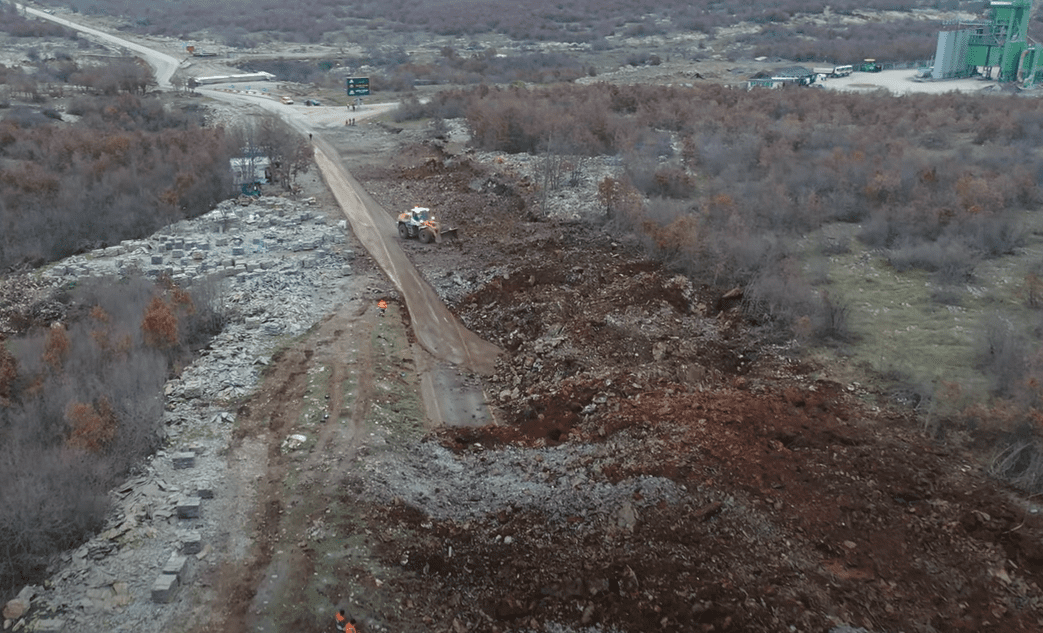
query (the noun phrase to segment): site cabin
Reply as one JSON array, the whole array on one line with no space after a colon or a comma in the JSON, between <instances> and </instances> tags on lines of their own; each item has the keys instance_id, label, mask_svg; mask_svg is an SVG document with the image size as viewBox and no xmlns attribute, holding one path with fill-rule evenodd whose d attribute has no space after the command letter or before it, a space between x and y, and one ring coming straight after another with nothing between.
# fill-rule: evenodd
<instances>
[{"instance_id":1,"label":"site cabin","mask_svg":"<svg viewBox=\"0 0 1043 633\"><path fill-rule=\"evenodd\" d=\"M851 75L855 68L851 65L842 65L840 66L836 66L833 71L833 76L838 77L845 77Z\"/></svg>"}]
</instances>

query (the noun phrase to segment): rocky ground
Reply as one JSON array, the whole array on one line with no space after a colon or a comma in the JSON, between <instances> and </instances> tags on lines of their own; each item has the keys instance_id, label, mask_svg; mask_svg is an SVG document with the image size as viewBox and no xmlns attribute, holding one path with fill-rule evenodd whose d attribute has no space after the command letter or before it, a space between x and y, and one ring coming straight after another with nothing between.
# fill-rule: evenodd
<instances>
[{"instance_id":1,"label":"rocky ground","mask_svg":"<svg viewBox=\"0 0 1043 633\"><path fill-rule=\"evenodd\" d=\"M828 368L812 365L794 344L753 326L741 311L741 290L698 286L645 258L635 242L612 234L588 200L603 166L589 166L559 198L576 213L542 211L527 160L469 154L455 141L369 123L344 132L340 150L365 188L391 212L423 203L462 235L441 245L405 244L417 265L469 327L504 350L495 373L481 380L497 425L425 429L419 395L422 371L406 314L362 252L352 260L332 202L313 182L315 206L263 199L256 207L230 206L241 242L218 245L220 218L55 266L49 274L58 278L132 266L171 268L185 280L220 270L238 319L169 389L168 449L113 495L121 498L108 530L63 559L25 621L60 619L66 630L326 631L336 608L346 608L369 631L1036 631L1043 627L1043 530L1038 505L989 478L976 458L958 444L935 444L920 435L920 422L868 380L838 382ZM203 548L188 559L181 590L167 603L155 603L149 589L172 555L191 542ZM183 496L202 497L200 518L178 518ZM195 467L175 469L173 457L194 454ZM381 296L392 300L386 315L373 308Z\"/></svg>"},{"instance_id":2,"label":"rocky ground","mask_svg":"<svg viewBox=\"0 0 1043 633\"><path fill-rule=\"evenodd\" d=\"M404 537L383 539L378 548L386 564L405 573L381 589L402 594L405 607L384 617L405 630L509 630L842 631L846 625L873 631L1031 631L1043 626L1039 507L986 476L978 460L959 446L934 444L922 438L916 418L867 380L837 383L827 369L806 363L799 350L750 327L731 288L698 287L643 257L634 244L611 235L587 205L580 220L545 217L534 195L532 174L510 157L473 157L430 142L409 147L391 164L356 171L368 190L394 208L423 202L464 235L459 243L411 249L416 261L471 328L505 350L497 371L485 384L499 411L500 426L478 429L444 429L370 464L354 488L372 529L400 530Z\"/></svg>"},{"instance_id":3,"label":"rocky ground","mask_svg":"<svg viewBox=\"0 0 1043 633\"><path fill-rule=\"evenodd\" d=\"M369 300L382 281L366 260L357 260L336 208L314 201L267 197L225 202L206 216L174 225L144 240L131 241L64 260L34 274L13 275L0 282L0 331L10 332L64 318L66 308L56 290L92 276L166 275L185 286L210 284L229 324L178 377L166 384L165 446L112 494L114 509L105 530L80 547L58 558L44 587L29 587L21 596L32 608L22 617L17 608L4 612L5 626L71 632L151 630L178 626L179 609L190 606L209 568L215 568L224 557L250 548L250 536L234 526L245 525L254 511L255 498L241 480L265 465L247 457L265 450L251 443L231 458L229 454L239 403L256 389L274 354L329 315L330 306ZM169 599L157 595L156 580L173 574L178 577ZM295 439L286 438L288 447L297 448ZM309 176L313 190L319 182Z\"/></svg>"}]
</instances>

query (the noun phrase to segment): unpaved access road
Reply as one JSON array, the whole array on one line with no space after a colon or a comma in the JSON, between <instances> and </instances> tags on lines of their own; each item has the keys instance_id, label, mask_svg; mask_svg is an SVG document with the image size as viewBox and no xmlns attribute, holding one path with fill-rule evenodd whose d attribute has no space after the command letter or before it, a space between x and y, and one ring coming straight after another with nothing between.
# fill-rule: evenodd
<instances>
[{"instance_id":1,"label":"unpaved access road","mask_svg":"<svg viewBox=\"0 0 1043 633\"><path fill-rule=\"evenodd\" d=\"M473 372L487 375L492 372L499 350L467 330L452 314L416 269L396 242L395 224L389 213L361 190L341 163L333 146L314 138L317 131L298 111L270 98L217 90L204 90L206 96L240 106L257 106L282 118L293 127L315 141L316 162L357 236L401 294L406 305L417 341L432 357L425 362L424 395L429 412L435 424L465 424L486 423L491 419L482 394L464 389L467 381L460 378L452 366L461 366ZM47 19L141 54L153 68L160 86L169 87L171 77L181 63L175 58L152 48L45 12L17 5L35 16ZM367 119L393 106L371 108L356 113L355 119Z\"/></svg>"},{"instance_id":2,"label":"unpaved access road","mask_svg":"<svg viewBox=\"0 0 1043 633\"><path fill-rule=\"evenodd\" d=\"M242 107L244 116L255 107L282 117L297 130L313 139L316 163L326 183L351 225L354 234L402 296L416 341L425 353L417 350L426 412L433 425L472 425L490 423L492 417L481 389L467 388L473 383L460 374L460 369L483 375L491 374L500 350L468 331L449 310L406 255L398 241L396 225L392 215L361 187L342 164L338 150L331 144L321 139L322 127L312 127L296 108L275 101L268 97L204 89L204 94ZM369 106L353 114L364 121L387 111L391 106Z\"/></svg>"},{"instance_id":3,"label":"unpaved access road","mask_svg":"<svg viewBox=\"0 0 1043 633\"><path fill-rule=\"evenodd\" d=\"M170 80L180 64L179 60L172 56L118 36L29 7L15 3L17 8L35 17L48 20L83 33L104 43L113 44L141 55L153 69L158 84L161 89L169 89L171 85Z\"/></svg>"}]
</instances>

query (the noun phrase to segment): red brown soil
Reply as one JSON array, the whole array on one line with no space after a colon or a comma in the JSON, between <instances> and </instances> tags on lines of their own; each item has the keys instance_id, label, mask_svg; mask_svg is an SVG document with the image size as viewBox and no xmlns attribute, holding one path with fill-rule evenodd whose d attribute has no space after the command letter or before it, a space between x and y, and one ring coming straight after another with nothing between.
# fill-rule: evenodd
<instances>
[{"instance_id":1,"label":"red brown soil","mask_svg":"<svg viewBox=\"0 0 1043 633\"><path fill-rule=\"evenodd\" d=\"M504 513L464 525L436 521L427 540L389 544L383 554L392 565L408 546L416 575L392 585L409 603L397 624L422 630L518 630L552 621L577 626L599 624L629 631L826 631L843 623L878 631L1039 631L1043 625L1043 525L1024 498L986 475L977 459L962 448L924 438L914 413L890 402L880 390L823 379L824 370L799 360L798 351L774 344L746 321L737 302L722 301L726 288L693 287L598 226L539 220L527 198L528 188L457 157L451 160L429 145L404 153L395 167L357 171L366 188L393 209L421 202L437 210L443 223L462 227L462 243L409 247L418 265L434 282L451 273L475 280L474 290L454 306L469 327L507 351L486 390L498 397L501 426L442 430L437 438L453 450L489 450L503 445L546 446L601 442L620 449L601 472L608 481L649 474L684 484L691 496L676 506L662 504L619 530L595 529L579 516L559 528L530 513ZM389 517L374 507L369 520L414 527L430 519L402 505ZM494 537L514 534L520 546L504 549ZM476 178L493 184L476 193ZM445 558L449 544L460 554Z\"/></svg>"}]
</instances>

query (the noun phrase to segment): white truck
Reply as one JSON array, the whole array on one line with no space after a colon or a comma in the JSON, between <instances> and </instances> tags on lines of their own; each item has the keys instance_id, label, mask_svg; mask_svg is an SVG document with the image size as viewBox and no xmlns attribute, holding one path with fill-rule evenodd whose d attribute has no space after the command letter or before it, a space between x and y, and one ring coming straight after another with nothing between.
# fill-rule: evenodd
<instances>
[{"instance_id":1,"label":"white truck","mask_svg":"<svg viewBox=\"0 0 1043 633\"><path fill-rule=\"evenodd\" d=\"M828 78L849 76L853 72L854 68L852 65L837 65L839 66L821 67L817 67L813 68L813 73L819 78Z\"/></svg>"}]
</instances>

